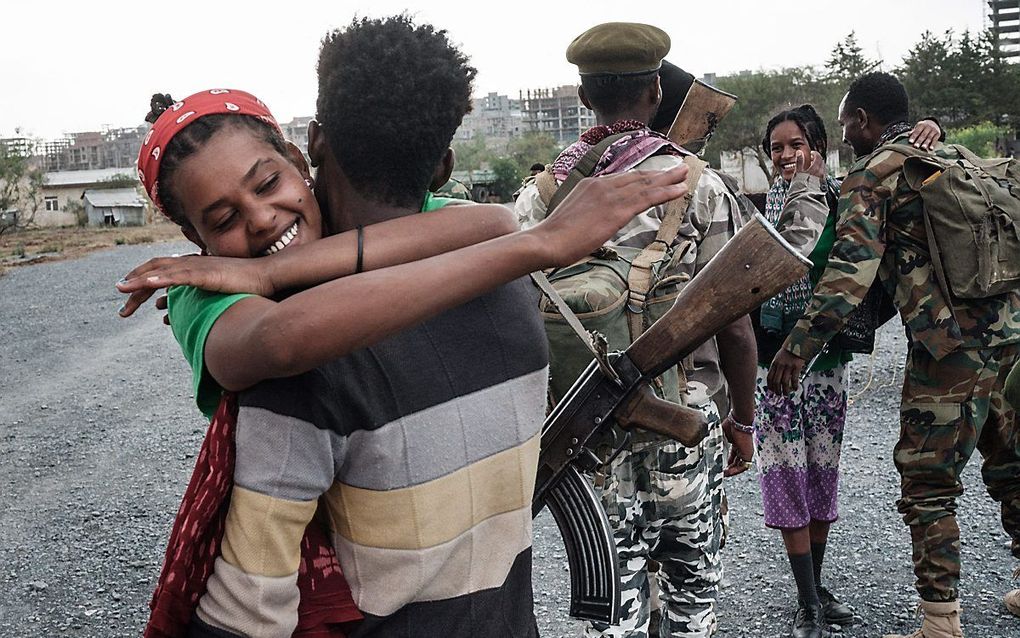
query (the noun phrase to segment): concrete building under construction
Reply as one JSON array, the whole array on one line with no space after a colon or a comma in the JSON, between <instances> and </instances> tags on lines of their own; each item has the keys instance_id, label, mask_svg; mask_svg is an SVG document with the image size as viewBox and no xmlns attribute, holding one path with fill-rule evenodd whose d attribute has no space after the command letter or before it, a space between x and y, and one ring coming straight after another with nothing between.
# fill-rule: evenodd
<instances>
[{"instance_id":1,"label":"concrete building under construction","mask_svg":"<svg viewBox=\"0 0 1020 638\"><path fill-rule=\"evenodd\" d=\"M519 99L522 116L523 129L551 135L561 146L575 142L582 132L595 125L595 114L583 105L577 93L577 85L565 85L554 89L541 89L521 91Z\"/></svg>"},{"instance_id":2,"label":"concrete building under construction","mask_svg":"<svg viewBox=\"0 0 1020 638\"><path fill-rule=\"evenodd\" d=\"M992 35L1000 52L1011 61L1020 61L1020 0L986 0L988 7L987 16L987 27Z\"/></svg>"},{"instance_id":3,"label":"concrete building under construction","mask_svg":"<svg viewBox=\"0 0 1020 638\"><path fill-rule=\"evenodd\" d=\"M42 143L38 149L43 158L45 171L62 171L95 170L114 168L131 168L135 166L139 147L149 128L148 124L136 127L109 129L102 131L96 131L72 133L58 139Z\"/></svg>"}]
</instances>

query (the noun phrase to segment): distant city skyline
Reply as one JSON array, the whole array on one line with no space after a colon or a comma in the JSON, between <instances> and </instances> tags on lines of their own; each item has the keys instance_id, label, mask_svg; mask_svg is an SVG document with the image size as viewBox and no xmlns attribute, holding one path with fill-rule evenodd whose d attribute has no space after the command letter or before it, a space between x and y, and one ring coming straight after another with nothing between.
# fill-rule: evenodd
<instances>
[{"instance_id":1,"label":"distant city skyline","mask_svg":"<svg viewBox=\"0 0 1020 638\"><path fill-rule=\"evenodd\" d=\"M699 76L709 72L721 76L741 71L823 64L836 43L853 30L868 57L885 59L885 69L893 69L925 31L980 31L984 25L981 0L859 0L852 5L826 4L822 7L742 0L720 0L714 3L664 2L629 5L601 0L578 3L506 5L474 13L465 2L436 1L419 8L391 0L363 3L293 2L277 6L275 11L184 0L169 4L141 4L119 0L78 3L42 0L5 6L5 32L0 44L0 138L22 135L51 140L68 133L141 125L150 94L170 91L176 98L213 86L242 88L262 97L281 121L314 114L315 68L319 40L329 30L346 25L355 15L380 16L407 11L419 21L445 28L477 67L476 98L492 92L516 99L519 92L577 83L576 69L565 61L563 53L572 38L599 21L622 20L657 24L671 35L673 46L667 58Z\"/></svg>"}]
</instances>

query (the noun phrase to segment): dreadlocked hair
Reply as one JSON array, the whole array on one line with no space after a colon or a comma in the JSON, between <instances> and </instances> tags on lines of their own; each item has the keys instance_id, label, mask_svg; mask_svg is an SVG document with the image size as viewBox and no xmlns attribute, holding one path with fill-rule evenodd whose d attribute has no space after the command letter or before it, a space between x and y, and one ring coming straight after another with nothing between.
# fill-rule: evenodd
<instances>
[{"instance_id":1,"label":"dreadlocked hair","mask_svg":"<svg viewBox=\"0 0 1020 638\"><path fill-rule=\"evenodd\" d=\"M860 77L850 85L843 110L849 113L860 107L882 125L887 125L908 120L909 100L903 84L892 74L881 72L871 72Z\"/></svg>"},{"instance_id":2,"label":"dreadlocked hair","mask_svg":"<svg viewBox=\"0 0 1020 638\"><path fill-rule=\"evenodd\" d=\"M822 119L811 104L805 104L798 107L780 112L769 120L762 142L762 146L767 156L771 151L771 136L774 129L783 122L788 121L794 122L804 135L811 150L817 151L824 159L827 155L827 133Z\"/></svg>"},{"instance_id":3,"label":"dreadlocked hair","mask_svg":"<svg viewBox=\"0 0 1020 638\"><path fill-rule=\"evenodd\" d=\"M285 140L280 132L262 120L248 115L212 114L195 120L176 134L164 149L157 178L159 186L159 198L165 214L176 224L183 226L188 224L183 208L176 195L173 177L183 161L196 152L217 132L229 126L246 129L284 156L289 157ZM145 122L154 123L162 113L173 106L174 101L170 94L154 94L150 101L150 111L145 117Z\"/></svg>"},{"instance_id":4,"label":"dreadlocked hair","mask_svg":"<svg viewBox=\"0 0 1020 638\"><path fill-rule=\"evenodd\" d=\"M385 204L404 207L418 206L464 115L471 110L472 83L476 74L467 57L450 42L446 32L425 24L416 26L406 14L380 19L356 18L346 27L327 34L323 40L317 67L318 79L317 117L333 155L352 186L364 197Z\"/></svg>"},{"instance_id":5,"label":"dreadlocked hair","mask_svg":"<svg viewBox=\"0 0 1020 638\"><path fill-rule=\"evenodd\" d=\"M589 102L594 110L609 114L615 114L620 113L641 100L642 96L646 93L659 76L658 69L645 73L629 75L605 74L587 74L581 76L581 85Z\"/></svg>"}]
</instances>

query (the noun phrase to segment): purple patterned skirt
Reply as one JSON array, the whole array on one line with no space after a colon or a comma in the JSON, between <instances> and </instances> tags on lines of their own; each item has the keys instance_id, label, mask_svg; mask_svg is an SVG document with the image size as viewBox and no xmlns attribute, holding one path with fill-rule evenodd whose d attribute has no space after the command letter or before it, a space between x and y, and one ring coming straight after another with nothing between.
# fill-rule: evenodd
<instances>
[{"instance_id":1,"label":"purple patterned skirt","mask_svg":"<svg viewBox=\"0 0 1020 638\"><path fill-rule=\"evenodd\" d=\"M756 386L755 453L763 504L765 523L768 527L790 529L806 527L811 520L831 522L838 518L837 500L840 452L847 409L846 368L845 363L827 371L810 371L794 395L782 396L769 391L766 384L767 370L759 365Z\"/></svg>"}]
</instances>

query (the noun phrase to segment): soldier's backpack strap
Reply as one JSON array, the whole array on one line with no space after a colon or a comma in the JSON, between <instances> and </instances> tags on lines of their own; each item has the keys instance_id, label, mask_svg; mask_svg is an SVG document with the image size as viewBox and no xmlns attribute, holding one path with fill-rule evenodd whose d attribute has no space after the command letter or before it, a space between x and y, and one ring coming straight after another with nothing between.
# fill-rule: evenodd
<instances>
[{"instance_id":1,"label":"soldier's backpack strap","mask_svg":"<svg viewBox=\"0 0 1020 638\"><path fill-rule=\"evenodd\" d=\"M635 341L648 328L647 315L645 309L653 278L653 266L665 257L679 233L701 177L708 163L693 155L687 155L683 160L689 170L687 179L688 193L682 197L669 202L655 239L645 247L633 260L628 275L628 301L626 314L631 341ZM679 387L681 395L685 394L687 385L686 368L691 367L691 361L679 363L677 367ZM690 248L692 242L688 241L684 246L677 248L677 260Z\"/></svg>"},{"instance_id":2,"label":"soldier's backpack strap","mask_svg":"<svg viewBox=\"0 0 1020 638\"><path fill-rule=\"evenodd\" d=\"M546 170L536 175L534 183L538 189L539 197L548 210L549 205L558 187L550 164Z\"/></svg>"},{"instance_id":3,"label":"soldier's backpack strap","mask_svg":"<svg viewBox=\"0 0 1020 638\"><path fill-rule=\"evenodd\" d=\"M596 166L608 148L615 142L630 134L625 132L608 136L587 151L570 172L565 180L557 188L550 168L536 177L536 181L541 199L546 205L546 215L551 214L581 180L592 175ZM550 191L548 185L551 178L554 190ZM544 182L544 186L539 181L539 177ZM545 193L549 193L548 200Z\"/></svg>"},{"instance_id":4,"label":"soldier's backpack strap","mask_svg":"<svg viewBox=\"0 0 1020 638\"><path fill-rule=\"evenodd\" d=\"M652 284L652 267L664 257L676 238L682 225L700 179L708 164L694 155L684 156L684 162L689 168L687 180L688 192L682 197L669 202L655 239L644 248L633 260L628 276L629 299L628 304L628 322L632 341L637 339L647 327L644 323L644 310Z\"/></svg>"}]
</instances>

